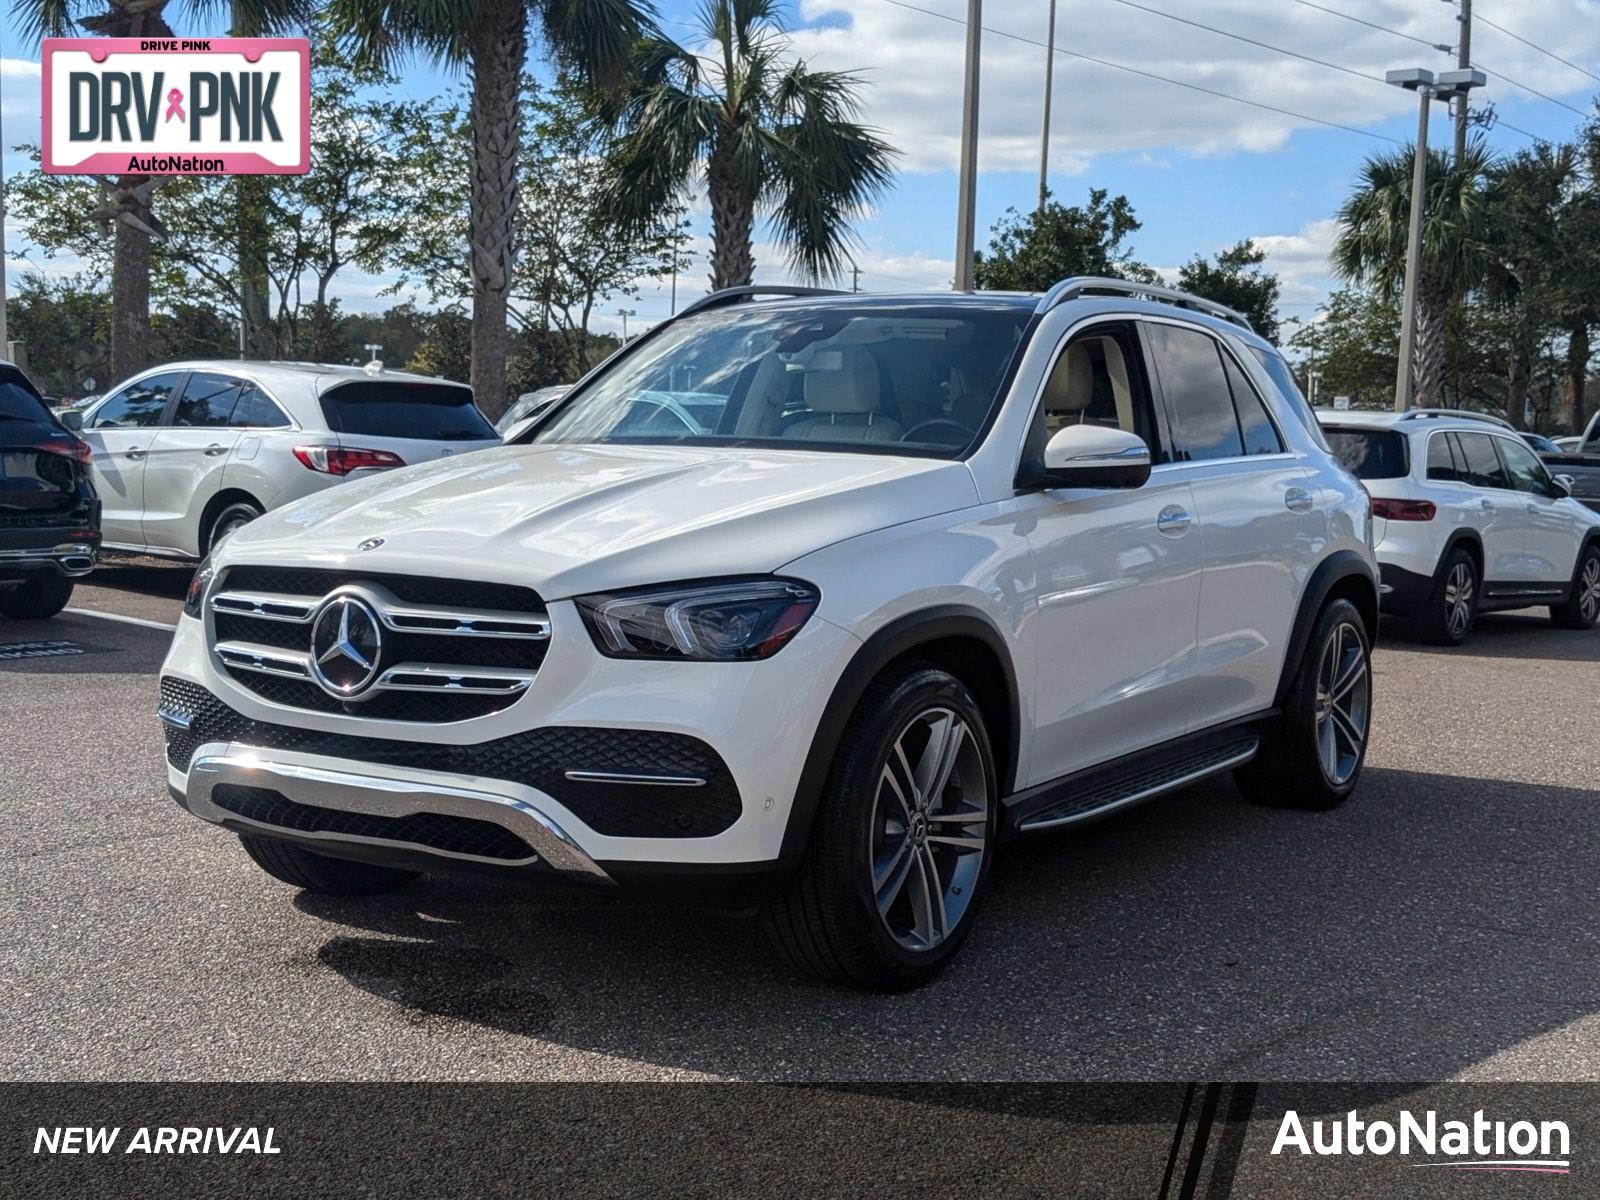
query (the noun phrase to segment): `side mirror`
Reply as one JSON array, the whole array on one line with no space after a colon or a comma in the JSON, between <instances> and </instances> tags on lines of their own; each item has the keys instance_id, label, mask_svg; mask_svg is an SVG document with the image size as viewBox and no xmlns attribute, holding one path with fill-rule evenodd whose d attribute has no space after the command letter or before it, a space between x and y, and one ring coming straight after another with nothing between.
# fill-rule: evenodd
<instances>
[{"instance_id":1,"label":"side mirror","mask_svg":"<svg viewBox=\"0 0 1600 1200\"><path fill-rule=\"evenodd\" d=\"M81 410L68 410L58 415L58 419L63 426L74 433L81 431L83 424L83 415Z\"/></svg>"},{"instance_id":2,"label":"side mirror","mask_svg":"<svg viewBox=\"0 0 1600 1200\"><path fill-rule=\"evenodd\" d=\"M1141 437L1118 429L1095 425L1075 424L1063 428L1051 438L1044 451L1043 481L1047 486L1110 489L1129 489L1143 487L1152 472L1150 450Z\"/></svg>"},{"instance_id":3,"label":"side mirror","mask_svg":"<svg viewBox=\"0 0 1600 1200\"><path fill-rule=\"evenodd\" d=\"M1575 484L1575 478L1569 474L1559 474L1552 477L1559 497L1568 497L1572 495Z\"/></svg>"}]
</instances>

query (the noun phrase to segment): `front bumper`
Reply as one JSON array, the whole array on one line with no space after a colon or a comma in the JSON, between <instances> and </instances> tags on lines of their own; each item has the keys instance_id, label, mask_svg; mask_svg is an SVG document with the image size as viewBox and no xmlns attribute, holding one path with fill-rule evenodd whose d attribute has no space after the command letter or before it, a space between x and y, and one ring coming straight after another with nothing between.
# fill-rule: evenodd
<instances>
[{"instance_id":1,"label":"front bumper","mask_svg":"<svg viewBox=\"0 0 1600 1200\"><path fill-rule=\"evenodd\" d=\"M195 752L183 789L171 784L174 799L194 815L235 831L283 836L336 853L342 848L407 853L417 853L492 867L548 869L568 878L595 883L612 882L604 870L554 821L526 800L482 786L469 786L376 772L372 768L336 769L318 765L307 756L223 743L208 743Z\"/></svg>"}]
</instances>

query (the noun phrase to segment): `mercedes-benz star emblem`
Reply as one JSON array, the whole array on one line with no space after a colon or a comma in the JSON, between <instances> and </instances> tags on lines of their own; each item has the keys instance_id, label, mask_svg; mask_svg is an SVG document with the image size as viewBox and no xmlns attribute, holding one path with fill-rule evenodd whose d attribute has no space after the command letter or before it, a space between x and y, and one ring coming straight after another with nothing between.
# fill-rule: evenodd
<instances>
[{"instance_id":1,"label":"mercedes-benz star emblem","mask_svg":"<svg viewBox=\"0 0 1600 1200\"><path fill-rule=\"evenodd\" d=\"M335 595L325 603L313 621L311 636L311 669L320 686L338 698L351 698L368 687L378 673L382 644L380 623L373 609L362 599L349 595Z\"/></svg>"}]
</instances>

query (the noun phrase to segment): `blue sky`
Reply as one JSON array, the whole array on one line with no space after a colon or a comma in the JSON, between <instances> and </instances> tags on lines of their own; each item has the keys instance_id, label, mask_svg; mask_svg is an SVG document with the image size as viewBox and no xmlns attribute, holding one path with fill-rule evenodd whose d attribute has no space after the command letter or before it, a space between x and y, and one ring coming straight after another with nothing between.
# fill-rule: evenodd
<instances>
[{"instance_id":1,"label":"blue sky","mask_svg":"<svg viewBox=\"0 0 1600 1200\"><path fill-rule=\"evenodd\" d=\"M1451 67L1454 61L1425 43L1455 41L1455 5L1436 0L1301 0L1059 0L1058 46L1301 114L1284 116L1076 58L1057 56L1051 184L1060 199L1077 203L1093 186L1128 195L1145 227L1133 240L1140 259L1170 272L1197 251L1210 253L1248 236L1260 240L1285 280L1285 316L1309 316L1330 285L1325 262L1333 215L1363 157L1415 135L1415 100L1371 78L1399 66ZM863 72L867 119L904 152L896 185L860 223L862 283L869 291L948 286L953 249L964 0L795 0L790 9L798 52L817 65ZM1567 137L1591 103L1600 73L1600 0L1476 0L1481 17L1579 64L1569 68L1484 22L1474 29L1474 59L1492 75L1485 97L1494 101L1504 124L1487 135L1494 149L1510 152L1538 137ZM988 0L985 8L984 79L978 220L980 242L1007 207L1030 207L1036 186L1043 50L1020 39L1044 39L1046 0ZM9 11L0 32L7 174L23 166L9 146L38 138L37 50L24 46ZM406 72L404 90L414 95L439 95L460 81L419 62ZM376 296L384 281L348 276L338 288L348 307L364 308L391 302ZM660 11L668 32L688 40L697 0L661 0ZM667 314L665 287L649 289L630 305L644 324ZM789 278L779 251L758 244L759 280ZM704 291L704 253L680 287L680 297ZM1434 145L1447 145L1450 125L1442 106L1434 107ZM13 272L41 263L11 240ZM181 35L215 32L188 21L180 7L175 23ZM1386 30L1340 18L1324 10L1333 7ZM1543 100L1510 83L1506 76L1547 94ZM1351 127L1349 132L1316 124L1312 117ZM1195 22L1238 35L1231 38L1197 28Z\"/></svg>"}]
</instances>

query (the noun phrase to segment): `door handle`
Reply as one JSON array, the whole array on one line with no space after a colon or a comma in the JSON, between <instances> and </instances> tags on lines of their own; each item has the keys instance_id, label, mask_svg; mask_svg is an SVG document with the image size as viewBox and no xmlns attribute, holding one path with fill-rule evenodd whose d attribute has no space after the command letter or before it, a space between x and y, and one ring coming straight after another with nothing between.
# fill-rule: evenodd
<instances>
[{"instance_id":1,"label":"door handle","mask_svg":"<svg viewBox=\"0 0 1600 1200\"><path fill-rule=\"evenodd\" d=\"M1180 507L1173 505L1165 508L1159 513L1156 524L1159 533L1170 536L1181 536L1188 528L1192 522L1192 516Z\"/></svg>"},{"instance_id":2,"label":"door handle","mask_svg":"<svg viewBox=\"0 0 1600 1200\"><path fill-rule=\"evenodd\" d=\"M1526 512L1530 515L1539 515L1541 510L1538 506L1532 503L1526 504Z\"/></svg>"},{"instance_id":3,"label":"door handle","mask_svg":"<svg viewBox=\"0 0 1600 1200\"><path fill-rule=\"evenodd\" d=\"M1481 508L1486 511L1493 511L1495 507L1493 503L1487 499L1482 499L1480 502Z\"/></svg>"},{"instance_id":4,"label":"door handle","mask_svg":"<svg viewBox=\"0 0 1600 1200\"><path fill-rule=\"evenodd\" d=\"M1290 487L1285 493L1284 500L1286 507L1290 510L1296 512L1306 512L1311 510L1314 503L1312 495L1304 489L1297 487Z\"/></svg>"},{"instance_id":5,"label":"door handle","mask_svg":"<svg viewBox=\"0 0 1600 1200\"><path fill-rule=\"evenodd\" d=\"M145 458L147 453L144 449L136 448L131 448L125 452L125 456L130 459L137 460L141 460Z\"/></svg>"},{"instance_id":6,"label":"door handle","mask_svg":"<svg viewBox=\"0 0 1600 1200\"><path fill-rule=\"evenodd\" d=\"M213 444L206 447L204 453L208 456L216 456L224 454L227 448L219 444Z\"/></svg>"}]
</instances>

